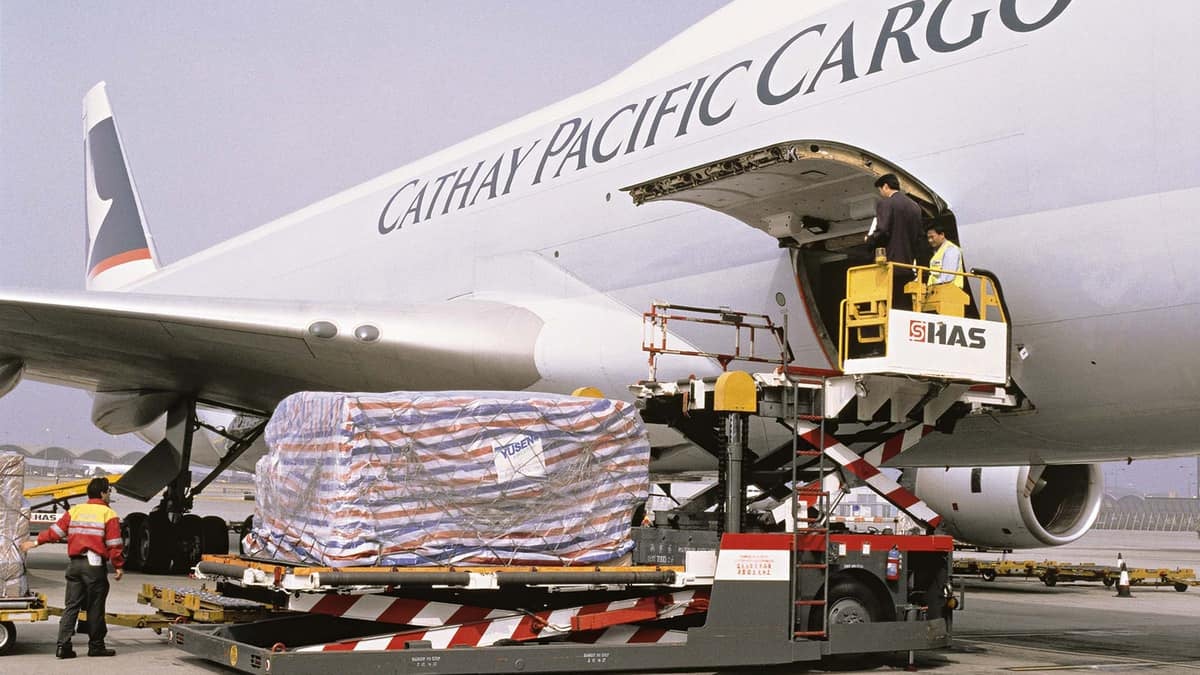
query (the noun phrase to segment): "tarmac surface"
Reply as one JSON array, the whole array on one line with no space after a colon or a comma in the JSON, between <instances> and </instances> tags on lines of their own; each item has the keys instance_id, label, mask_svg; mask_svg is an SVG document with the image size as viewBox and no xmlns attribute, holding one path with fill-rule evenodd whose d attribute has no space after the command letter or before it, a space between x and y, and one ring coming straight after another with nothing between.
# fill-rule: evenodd
<instances>
[{"instance_id":1,"label":"tarmac surface","mask_svg":"<svg viewBox=\"0 0 1200 675\"><path fill-rule=\"evenodd\" d=\"M954 615L955 645L949 649L916 654L917 669L940 674L1100 671L1107 673L1200 673L1200 586L1179 593L1171 587L1134 587L1132 599L1115 598L1115 591L1095 583L1065 583L1049 588L1037 579L999 579L993 582L964 577L965 607ZM110 626L107 644L118 652L115 658L86 658L86 635L74 638L79 658L66 662L53 658L58 618L19 626L15 650L0 659L0 673L227 673L236 671L189 656L167 645L165 638L149 630ZM1074 544L1061 548L1015 552L1009 559L1111 564L1119 550L1130 566L1200 568L1200 540L1195 533L1093 531ZM51 605L61 605L64 591L65 547L45 545L33 551L28 560L31 588L47 595ZM136 597L143 584L198 587L198 580L131 573L113 584L108 603L109 612L150 613L152 608L137 604ZM239 521L253 510L253 502L243 501L240 488L228 487L197 499L197 512ZM893 655L872 672L898 671L907 666L907 654ZM816 671L790 666L754 671L783 674ZM119 514L138 509L133 503L114 501ZM996 558L991 554L964 553L960 557Z\"/></svg>"}]
</instances>

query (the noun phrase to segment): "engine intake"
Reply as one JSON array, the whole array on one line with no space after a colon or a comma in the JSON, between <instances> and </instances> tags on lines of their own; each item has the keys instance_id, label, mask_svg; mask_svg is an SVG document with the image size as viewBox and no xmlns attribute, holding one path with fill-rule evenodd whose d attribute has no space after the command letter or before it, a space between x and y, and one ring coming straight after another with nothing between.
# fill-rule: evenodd
<instances>
[{"instance_id":1,"label":"engine intake","mask_svg":"<svg viewBox=\"0 0 1200 675\"><path fill-rule=\"evenodd\" d=\"M1099 465L999 466L948 469L924 468L915 469L914 492L942 517L945 530L961 541L980 546L1013 549L1064 545L1076 540L1091 528L1098 515L1103 495L1103 477Z\"/></svg>"}]
</instances>

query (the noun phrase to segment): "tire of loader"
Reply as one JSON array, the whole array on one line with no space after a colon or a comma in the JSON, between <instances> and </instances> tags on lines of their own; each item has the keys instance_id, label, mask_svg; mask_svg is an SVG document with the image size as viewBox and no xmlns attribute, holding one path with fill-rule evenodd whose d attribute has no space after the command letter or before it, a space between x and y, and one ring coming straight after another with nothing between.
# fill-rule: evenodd
<instances>
[{"instance_id":1,"label":"tire of loader","mask_svg":"<svg viewBox=\"0 0 1200 675\"><path fill-rule=\"evenodd\" d=\"M831 624L875 623L883 619L883 613L871 591L860 582L852 578L833 579L831 589L828 595L828 611ZM882 662L887 656L883 653L875 654L856 654L827 656L822 659L823 667L833 670L846 670L862 668L871 668ZM810 620L810 630L821 630L824 623L824 612L814 612Z\"/></svg>"},{"instance_id":2,"label":"tire of loader","mask_svg":"<svg viewBox=\"0 0 1200 675\"><path fill-rule=\"evenodd\" d=\"M948 606L948 601L953 596L953 592L948 583L948 576L944 567L934 574L926 590L924 598L928 608L926 614L927 619L945 618L947 629L951 631L954 610Z\"/></svg>"}]
</instances>

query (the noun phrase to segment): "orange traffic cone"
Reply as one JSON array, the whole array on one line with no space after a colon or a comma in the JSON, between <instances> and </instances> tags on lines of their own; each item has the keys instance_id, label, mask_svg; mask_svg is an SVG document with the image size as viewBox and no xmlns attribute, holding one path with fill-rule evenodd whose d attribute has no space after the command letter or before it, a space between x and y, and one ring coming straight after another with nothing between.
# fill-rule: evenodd
<instances>
[{"instance_id":1,"label":"orange traffic cone","mask_svg":"<svg viewBox=\"0 0 1200 675\"><path fill-rule=\"evenodd\" d=\"M1125 562L1119 558L1120 575L1117 585L1117 597L1124 598L1131 598L1130 581L1128 571Z\"/></svg>"}]
</instances>

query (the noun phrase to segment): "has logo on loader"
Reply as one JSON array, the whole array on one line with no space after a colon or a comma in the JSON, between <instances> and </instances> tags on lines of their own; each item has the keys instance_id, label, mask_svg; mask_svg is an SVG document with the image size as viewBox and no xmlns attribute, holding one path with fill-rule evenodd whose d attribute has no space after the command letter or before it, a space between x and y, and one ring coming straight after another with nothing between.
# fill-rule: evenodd
<instances>
[{"instance_id":1,"label":"has logo on loader","mask_svg":"<svg viewBox=\"0 0 1200 675\"><path fill-rule=\"evenodd\" d=\"M984 349L987 345L985 333L985 329L981 327L966 329L958 325L948 325L943 322L939 322L916 320L909 320L908 341L953 346L959 346L974 349Z\"/></svg>"}]
</instances>

